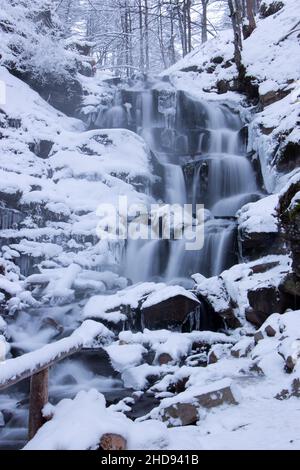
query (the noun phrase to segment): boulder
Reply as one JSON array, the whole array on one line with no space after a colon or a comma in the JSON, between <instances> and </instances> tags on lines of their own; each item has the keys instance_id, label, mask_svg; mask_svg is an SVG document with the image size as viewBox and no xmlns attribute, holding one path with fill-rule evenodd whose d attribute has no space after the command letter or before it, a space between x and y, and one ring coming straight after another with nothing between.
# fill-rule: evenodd
<instances>
[{"instance_id":1,"label":"boulder","mask_svg":"<svg viewBox=\"0 0 300 470\"><path fill-rule=\"evenodd\" d=\"M208 356L208 364L214 364L218 362L221 359L228 356L233 345L229 344L217 344L213 346Z\"/></svg>"},{"instance_id":2,"label":"boulder","mask_svg":"<svg viewBox=\"0 0 300 470\"><path fill-rule=\"evenodd\" d=\"M239 231L239 252L242 259L249 260L255 260L261 257L271 254L281 254L283 251L283 241L278 232L269 233L265 232L246 232L241 229Z\"/></svg>"},{"instance_id":3,"label":"boulder","mask_svg":"<svg viewBox=\"0 0 300 470\"><path fill-rule=\"evenodd\" d=\"M282 90L278 89L280 90L273 90L269 91L263 95L260 96L260 102L263 106L264 107L269 106L269 105L281 100L282 99L287 96L290 92L289 90Z\"/></svg>"},{"instance_id":4,"label":"boulder","mask_svg":"<svg viewBox=\"0 0 300 470\"><path fill-rule=\"evenodd\" d=\"M299 362L300 358L300 340L294 337L284 336L280 339L282 340L279 344L278 348L278 352L283 358L285 362L285 366L284 368L286 373L292 373Z\"/></svg>"},{"instance_id":5,"label":"boulder","mask_svg":"<svg viewBox=\"0 0 300 470\"><path fill-rule=\"evenodd\" d=\"M141 315L143 328L146 328L151 330L162 329L180 329L188 316L193 312L194 312L199 305L199 301L180 295L175 296L154 304L148 307L142 307Z\"/></svg>"},{"instance_id":6,"label":"boulder","mask_svg":"<svg viewBox=\"0 0 300 470\"><path fill-rule=\"evenodd\" d=\"M186 386L189 380L189 376L176 380L178 381L174 382L173 382L168 386L167 391L172 393L176 394L176 395L185 391L186 390Z\"/></svg>"},{"instance_id":7,"label":"boulder","mask_svg":"<svg viewBox=\"0 0 300 470\"><path fill-rule=\"evenodd\" d=\"M285 297L276 286L272 285L267 285L269 286L264 286L248 291L248 299L250 307L246 312L246 318L248 321L256 326L261 327L262 325L269 316L274 313L278 313L282 314L288 307L288 305Z\"/></svg>"},{"instance_id":8,"label":"boulder","mask_svg":"<svg viewBox=\"0 0 300 470\"><path fill-rule=\"evenodd\" d=\"M272 337L276 336L276 332L277 333L275 329L270 325L268 325L267 327L266 325L265 332L268 337Z\"/></svg>"},{"instance_id":9,"label":"boulder","mask_svg":"<svg viewBox=\"0 0 300 470\"><path fill-rule=\"evenodd\" d=\"M159 364L160 365L164 365L173 362L173 359L171 355L167 353L163 353L158 356L157 360Z\"/></svg>"},{"instance_id":10,"label":"boulder","mask_svg":"<svg viewBox=\"0 0 300 470\"><path fill-rule=\"evenodd\" d=\"M260 15L262 18L266 18L276 13L281 10L284 6L284 4L282 1L278 0L275 0L270 3L270 2L263 1L260 7Z\"/></svg>"},{"instance_id":11,"label":"boulder","mask_svg":"<svg viewBox=\"0 0 300 470\"><path fill-rule=\"evenodd\" d=\"M169 426L180 426L193 425L199 420L199 416L198 412L199 408L211 409L218 406L226 404L231 405L237 405L238 402L232 390L231 380L225 379L211 384L202 388L194 387L178 395L177 396L175 401L173 397L171 400L167 399L164 406L160 409L160 416L163 421L168 422Z\"/></svg>"},{"instance_id":12,"label":"boulder","mask_svg":"<svg viewBox=\"0 0 300 470\"><path fill-rule=\"evenodd\" d=\"M237 405L238 403L233 393L232 389L230 385L226 385L220 388L217 386L211 391L197 396L196 399L200 406L208 409L216 407L224 404Z\"/></svg>"},{"instance_id":13,"label":"boulder","mask_svg":"<svg viewBox=\"0 0 300 470\"><path fill-rule=\"evenodd\" d=\"M30 145L30 149L34 154L40 158L44 159L48 158L54 144L52 141L48 140L42 140Z\"/></svg>"},{"instance_id":14,"label":"boulder","mask_svg":"<svg viewBox=\"0 0 300 470\"><path fill-rule=\"evenodd\" d=\"M207 315L215 325L218 323L219 329L223 326L220 323L224 322L228 328L234 329L241 326L240 322L235 315L234 304L226 289L223 279L220 277L213 277L208 279L199 274L192 276L196 283L196 290L198 298L202 301L203 305L207 307ZM214 328L205 328L209 330Z\"/></svg>"},{"instance_id":15,"label":"boulder","mask_svg":"<svg viewBox=\"0 0 300 470\"><path fill-rule=\"evenodd\" d=\"M173 424L174 426L178 425L182 426L195 425L198 420L198 408L195 404L187 403L178 403L165 409L162 417L163 421L167 421L171 427Z\"/></svg>"},{"instance_id":16,"label":"boulder","mask_svg":"<svg viewBox=\"0 0 300 470\"><path fill-rule=\"evenodd\" d=\"M255 333L254 338L254 343L256 346L259 342L260 341L264 339L264 335L262 331L259 331Z\"/></svg>"},{"instance_id":17,"label":"boulder","mask_svg":"<svg viewBox=\"0 0 300 470\"><path fill-rule=\"evenodd\" d=\"M274 397L279 400L284 400L293 397L300 398L300 377L299 379L298 377L293 379L289 388L288 389L284 389L279 393Z\"/></svg>"},{"instance_id":18,"label":"boulder","mask_svg":"<svg viewBox=\"0 0 300 470\"><path fill-rule=\"evenodd\" d=\"M300 302L300 278L295 275L294 273L289 273L283 280L279 286L279 288L281 292L294 298L295 302L295 308L298 308L296 304Z\"/></svg>"},{"instance_id":19,"label":"boulder","mask_svg":"<svg viewBox=\"0 0 300 470\"><path fill-rule=\"evenodd\" d=\"M294 297L295 293L299 303L300 291L299 285L300 281L300 175L296 174L290 183L282 192L279 199L279 211L281 223L285 233L285 239L291 251L292 255L293 264L292 264L294 276L290 276L284 281L283 290L291 293Z\"/></svg>"},{"instance_id":20,"label":"boulder","mask_svg":"<svg viewBox=\"0 0 300 470\"><path fill-rule=\"evenodd\" d=\"M252 337L246 337L242 339L239 342L233 346L231 350L231 355L236 358L242 358L247 357L253 348L255 343Z\"/></svg>"},{"instance_id":21,"label":"boulder","mask_svg":"<svg viewBox=\"0 0 300 470\"><path fill-rule=\"evenodd\" d=\"M125 439L120 435L116 434L108 433L103 435L100 441L100 448L101 450L110 451L122 451L127 449L127 443Z\"/></svg>"},{"instance_id":22,"label":"boulder","mask_svg":"<svg viewBox=\"0 0 300 470\"><path fill-rule=\"evenodd\" d=\"M40 94L42 98L49 102L51 105L69 116L75 116L83 97L83 90L80 82L75 78L71 76L68 78L63 77L59 83L54 76L53 78L51 74L44 76L44 81L42 82L37 80L33 77L28 76L22 78Z\"/></svg>"},{"instance_id":23,"label":"boulder","mask_svg":"<svg viewBox=\"0 0 300 470\"><path fill-rule=\"evenodd\" d=\"M238 213L238 242L240 258L243 260L255 260L261 257L271 254L279 254L284 253L284 241L280 233L278 215L277 211L278 199L278 195L271 195L247 204L242 207Z\"/></svg>"},{"instance_id":24,"label":"boulder","mask_svg":"<svg viewBox=\"0 0 300 470\"><path fill-rule=\"evenodd\" d=\"M300 142L287 142L285 139L279 146L278 150L277 150L275 159L276 165L278 171L286 172L286 173L298 168L300 164Z\"/></svg>"}]
</instances>

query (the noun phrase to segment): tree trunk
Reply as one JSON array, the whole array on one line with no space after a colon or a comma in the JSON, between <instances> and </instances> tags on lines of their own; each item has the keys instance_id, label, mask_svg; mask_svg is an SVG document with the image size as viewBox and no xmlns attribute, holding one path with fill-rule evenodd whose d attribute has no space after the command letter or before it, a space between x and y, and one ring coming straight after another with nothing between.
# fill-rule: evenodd
<instances>
[{"instance_id":1,"label":"tree trunk","mask_svg":"<svg viewBox=\"0 0 300 470\"><path fill-rule=\"evenodd\" d=\"M124 39L125 49L126 73L127 77L129 77L131 72L131 70L129 67L130 58L129 51L130 47L129 42L129 26L128 7L128 1L126 0L125 2L124 21Z\"/></svg>"},{"instance_id":2,"label":"tree trunk","mask_svg":"<svg viewBox=\"0 0 300 470\"><path fill-rule=\"evenodd\" d=\"M187 20L187 51L188 53L192 51L192 28L191 9L191 0L187 0L186 4Z\"/></svg>"},{"instance_id":3,"label":"tree trunk","mask_svg":"<svg viewBox=\"0 0 300 470\"><path fill-rule=\"evenodd\" d=\"M170 55L169 59L170 65L173 65L174 64L176 60L175 53L175 46L174 19L174 13L173 9L172 0L170 0Z\"/></svg>"},{"instance_id":4,"label":"tree trunk","mask_svg":"<svg viewBox=\"0 0 300 470\"><path fill-rule=\"evenodd\" d=\"M186 54L185 39L184 32L183 17L179 3L177 2L176 7L178 19L178 23L180 34L182 50L182 56L184 57Z\"/></svg>"},{"instance_id":5,"label":"tree trunk","mask_svg":"<svg viewBox=\"0 0 300 470\"><path fill-rule=\"evenodd\" d=\"M145 12L145 49L146 69L146 73L148 73L150 68L150 64L149 45L149 7L148 0L144 0Z\"/></svg>"},{"instance_id":6,"label":"tree trunk","mask_svg":"<svg viewBox=\"0 0 300 470\"><path fill-rule=\"evenodd\" d=\"M143 74L145 71L145 67L144 48L144 38L143 21L143 17L142 0L139 0L138 9L139 7L139 25L140 45L140 69Z\"/></svg>"},{"instance_id":7,"label":"tree trunk","mask_svg":"<svg viewBox=\"0 0 300 470\"><path fill-rule=\"evenodd\" d=\"M207 12L208 0L201 0L202 6L202 20L201 31L202 43L203 43L207 42L208 38L207 29Z\"/></svg>"},{"instance_id":8,"label":"tree trunk","mask_svg":"<svg viewBox=\"0 0 300 470\"><path fill-rule=\"evenodd\" d=\"M132 68L133 64L133 50L132 31L132 16L130 7L129 5L128 12L128 24L129 38L128 42L129 48L129 64Z\"/></svg>"},{"instance_id":9,"label":"tree trunk","mask_svg":"<svg viewBox=\"0 0 300 470\"><path fill-rule=\"evenodd\" d=\"M242 62L242 44L241 21L241 6L239 0L228 0L228 2L234 35L234 58L238 71L240 79L244 74L244 68Z\"/></svg>"},{"instance_id":10,"label":"tree trunk","mask_svg":"<svg viewBox=\"0 0 300 470\"><path fill-rule=\"evenodd\" d=\"M246 5L248 24L248 33L247 37L249 37L252 33L256 27L255 14L255 0L246 0Z\"/></svg>"}]
</instances>

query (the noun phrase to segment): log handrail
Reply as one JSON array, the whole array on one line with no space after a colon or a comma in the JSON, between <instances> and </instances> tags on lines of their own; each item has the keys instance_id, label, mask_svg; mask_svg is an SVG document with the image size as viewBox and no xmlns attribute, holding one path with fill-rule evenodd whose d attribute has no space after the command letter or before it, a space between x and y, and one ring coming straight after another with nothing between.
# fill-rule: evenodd
<instances>
[{"instance_id":1,"label":"log handrail","mask_svg":"<svg viewBox=\"0 0 300 470\"><path fill-rule=\"evenodd\" d=\"M59 354L52 360L43 364L39 365L33 369L28 369L16 376L10 378L6 381L2 383L0 381L0 391L4 390L18 383L35 375L59 362L64 359L80 351L84 346L79 346L70 349L64 353ZM1 362L0 364L0 372L1 370ZM22 357L24 356L19 356ZM15 359L10 359L13 360Z\"/></svg>"},{"instance_id":2,"label":"log handrail","mask_svg":"<svg viewBox=\"0 0 300 470\"><path fill-rule=\"evenodd\" d=\"M30 385L29 416L28 435L29 439L32 439L41 426L44 424L45 420L42 414L43 408L48 401L48 382L49 368L64 359L78 352L89 345L96 337L103 336L113 336L113 334L102 324L92 320L85 320L82 325L69 336L58 341L44 346L32 352L27 353L19 357L0 362L0 391L8 388L26 379L31 378Z\"/></svg>"}]
</instances>

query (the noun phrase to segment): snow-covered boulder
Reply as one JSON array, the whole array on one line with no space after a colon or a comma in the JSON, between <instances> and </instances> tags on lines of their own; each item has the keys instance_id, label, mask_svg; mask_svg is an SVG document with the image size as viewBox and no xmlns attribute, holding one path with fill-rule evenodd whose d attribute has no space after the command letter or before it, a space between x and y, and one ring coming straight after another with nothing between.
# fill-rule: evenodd
<instances>
[{"instance_id":1,"label":"snow-covered boulder","mask_svg":"<svg viewBox=\"0 0 300 470\"><path fill-rule=\"evenodd\" d=\"M196 310L200 303L196 296L182 287L178 286L166 286L166 287L151 294L148 297L142 306L141 313L142 326L151 330L168 328L172 329L177 328L181 329L186 322L188 323L190 316L196 315Z\"/></svg>"},{"instance_id":2,"label":"snow-covered boulder","mask_svg":"<svg viewBox=\"0 0 300 470\"><path fill-rule=\"evenodd\" d=\"M183 328L184 323L188 321L191 314L195 313L196 308L199 306L199 301L194 294L180 286L167 286L163 283L155 283L147 282L128 287L110 296L93 296L87 303L82 314L84 318L96 318L114 325L120 331L124 323L134 330L140 330L145 328L152 329L175 328L179 329Z\"/></svg>"},{"instance_id":3,"label":"snow-covered boulder","mask_svg":"<svg viewBox=\"0 0 300 470\"><path fill-rule=\"evenodd\" d=\"M225 321L226 325L231 328L236 328L240 326L240 322L236 317L234 309L234 303L227 290L223 280L221 277L206 278L200 274L194 274L193 278L196 284L196 293L199 298L208 303L211 311L208 312L209 316L215 317L215 322L218 317Z\"/></svg>"},{"instance_id":4,"label":"snow-covered boulder","mask_svg":"<svg viewBox=\"0 0 300 470\"><path fill-rule=\"evenodd\" d=\"M280 235L279 223L277 210L278 202L278 195L271 195L256 202L245 205L237 214L238 218L239 253L242 260L252 260L270 254L283 253L283 241Z\"/></svg>"}]
</instances>

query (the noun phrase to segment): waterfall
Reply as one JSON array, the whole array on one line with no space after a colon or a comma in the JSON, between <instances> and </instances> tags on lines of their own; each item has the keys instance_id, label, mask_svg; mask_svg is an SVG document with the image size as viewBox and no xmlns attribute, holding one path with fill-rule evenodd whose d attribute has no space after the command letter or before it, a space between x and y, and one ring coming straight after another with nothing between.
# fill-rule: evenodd
<instances>
[{"instance_id":1,"label":"waterfall","mask_svg":"<svg viewBox=\"0 0 300 470\"><path fill-rule=\"evenodd\" d=\"M171 204L179 204L184 205L187 201L185 180L182 168L178 165L167 163L164 168L165 168L165 202Z\"/></svg>"},{"instance_id":2,"label":"waterfall","mask_svg":"<svg viewBox=\"0 0 300 470\"><path fill-rule=\"evenodd\" d=\"M3 230L14 229L18 228L18 224L26 217L22 213L18 211L13 209L7 208L3 205L0 205L0 229Z\"/></svg>"},{"instance_id":3,"label":"waterfall","mask_svg":"<svg viewBox=\"0 0 300 470\"><path fill-rule=\"evenodd\" d=\"M165 243L161 240L141 240L135 241L129 240L124 263L125 268L124 273L133 283L144 282L148 281L148 280L161 277L163 258L163 245Z\"/></svg>"},{"instance_id":4,"label":"waterfall","mask_svg":"<svg viewBox=\"0 0 300 470\"><path fill-rule=\"evenodd\" d=\"M124 126L130 129L135 122L135 131L143 137L156 156L163 171L163 185L164 203L173 204L204 204L211 214L204 226L205 239L203 250L193 251L186 251L186 240L151 240L127 241L122 271L133 283L155 279L162 279L172 283L175 279L188 279L192 274L199 272L206 276L217 275L237 262L236 247L236 225L234 219L236 213L244 204L259 199L260 195L252 165L246 156L245 144L242 140L240 131L242 127L241 117L224 103L198 101L186 93L163 89L134 91L126 90L122 101L122 93L116 93L114 104L102 116L102 122L111 127L119 127Z\"/></svg>"}]
</instances>

